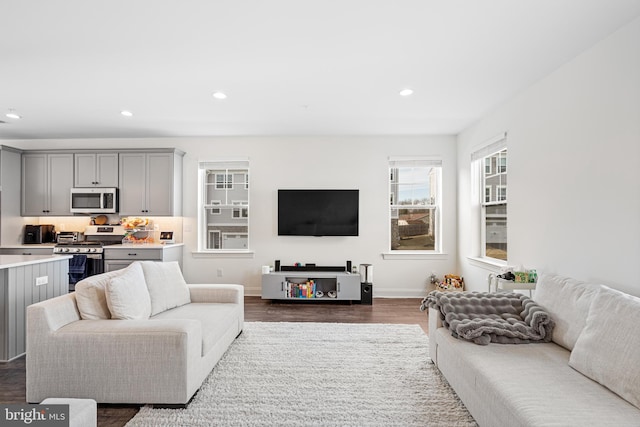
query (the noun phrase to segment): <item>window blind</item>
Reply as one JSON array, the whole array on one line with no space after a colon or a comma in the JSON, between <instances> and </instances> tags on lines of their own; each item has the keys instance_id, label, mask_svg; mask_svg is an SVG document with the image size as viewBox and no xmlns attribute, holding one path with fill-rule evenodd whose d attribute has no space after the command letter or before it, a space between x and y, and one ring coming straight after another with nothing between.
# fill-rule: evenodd
<instances>
[{"instance_id":1,"label":"window blind","mask_svg":"<svg viewBox=\"0 0 640 427\"><path fill-rule=\"evenodd\" d=\"M479 160L503 150L507 147L507 136L506 131L489 140L482 144L482 147L471 153L471 160L474 161Z\"/></svg>"},{"instance_id":2,"label":"window blind","mask_svg":"<svg viewBox=\"0 0 640 427\"><path fill-rule=\"evenodd\" d=\"M404 158L402 157L389 157L389 168L410 167L442 167L442 160L440 159L431 158L409 157Z\"/></svg>"}]
</instances>

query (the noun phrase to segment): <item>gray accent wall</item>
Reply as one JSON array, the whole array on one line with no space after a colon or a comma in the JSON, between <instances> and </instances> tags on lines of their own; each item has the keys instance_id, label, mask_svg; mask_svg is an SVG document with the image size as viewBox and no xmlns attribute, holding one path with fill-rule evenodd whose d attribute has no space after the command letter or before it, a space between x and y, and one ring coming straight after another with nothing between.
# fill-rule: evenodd
<instances>
[{"instance_id":1,"label":"gray accent wall","mask_svg":"<svg viewBox=\"0 0 640 427\"><path fill-rule=\"evenodd\" d=\"M51 261L0 269L0 320L0 361L8 361L25 353L26 307L35 303L68 293L68 267L69 263L67 258L59 258ZM36 286L36 278L48 276L48 284Z\"/></svg>"}]
</instances>

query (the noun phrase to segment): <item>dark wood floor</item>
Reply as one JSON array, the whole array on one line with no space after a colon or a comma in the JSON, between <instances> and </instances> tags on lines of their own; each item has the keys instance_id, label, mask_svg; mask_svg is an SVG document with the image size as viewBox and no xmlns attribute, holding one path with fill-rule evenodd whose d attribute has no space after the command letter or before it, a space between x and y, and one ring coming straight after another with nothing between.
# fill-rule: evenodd
<instances>
[{"instance_id":1,"label":"dark wood floor","mask_svg":"<svg viewBox=\"0 0 640 427\"><path fill-rule=\"evenodd\" d=\"M343 304L338 302L322 303L304 301L300 302L272 302L263 300L258 297L245 297L245 321L282 322L319 322L366 323L419 324L426 333L428 325L426 312L419 312L420 299L411 298L403 299L375 299L373 305ZM0 403L24 403L26 394L25 389L25 359L23 357L7 363L0 363ZM102 405L98 406L98 427L120 427L125 425L138 411L140 405Z\"/></svg>"}]
</instances>

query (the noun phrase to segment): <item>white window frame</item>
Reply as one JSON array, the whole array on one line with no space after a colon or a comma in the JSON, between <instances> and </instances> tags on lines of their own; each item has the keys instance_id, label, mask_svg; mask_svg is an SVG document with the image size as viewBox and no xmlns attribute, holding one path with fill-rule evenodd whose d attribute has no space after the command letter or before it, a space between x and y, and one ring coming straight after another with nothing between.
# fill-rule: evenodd
<instances>
[{"instance_id":1,"label":"white window frame","mask_svg":"<svg viewBox=\"0 0 640 427\"><path fill-rule=\"evenodd\" d=\"M423 259L424 256L439 255L443 255L442 244L443 240L442 213L442 198L443 162L441 158L418 156L412 157L389 157L389 172L387 176L389 177L389 192L388 199L390 202L389 210L388 233L389 238L388 243L388 251L382 255L386 259ZM434 219L432 224L434 235L434 249L422 250L404 250L392 249L392 236L391 219L396 219L399 209L414 209L434 210ZM431 200L424 204L408 205L396 205L397 191L394 191L393 185L400 185L398 178L394 172L396 169L405 167L432 168L437 168L436 175L437 179L434 185L435 195L431 193Z\"/></svg>"},{"instance_id":2,"label":"white window frame","mask_svg":"<svg viewBox=\"0 0 640 427\"><path fill-rule=\"evenodd\" d=\"M251 233L249 219L250 199L249 195L250 179L249 158L238 158L236 159L217 159L198 162L198 249L192 253L195 257L210 256L235 257L253 257L253 251L249 250L250 237ZM231 214L233 218L233 210L238 209L240 218L246 219L246 230L232 232L223 230L211 230L207 221L207 214L208 210L215 215L222 214L223 209L232 209ZM210 249L207 244L212 238L217 238L220 243L224 233L247 235L247 249ZM230 200L234 187L234 173L244 175L243 183L238 182L246 192L246 200ZM207 189L212 186L218 191L224 191L219 200L211 200L207 204ZM207 173L215 171L214 182L207 182ZM238 224L231 224L215 223L221 227L230 226L238 226Z\"/></svg>"},{"instance_id":3,"label":"white window frame","mask_svg":"<svg viewBox=\"0 0 640 427\"><path fill-rule=\"evenodd\" d=\"M505 189L505 200L489 201L486 200L486 195L485 174L487 170L487 164L486 159L504 150L507 150L507 132L498 135L483 144L471 154L471 170L475 171L472 175L474 180L477 180L478 196L477 201L472 202L479 205L477 222L479 231L478 248L479 258L491 264L502 265L506 265L508 261L488 256L486 253L486 207L492 205L506 205L508 210L508 185L496 185L496 196L500 195L500 187ZM490 175L501 175L502 163L499 159L495 166L491 165ZM507 157L504 158L504 174L508 174L508 150ZM507 215L507 228L508 226L508 213ZM508 244L507 246L507 258L508 256Z\"/></svg>"}]
</instances>

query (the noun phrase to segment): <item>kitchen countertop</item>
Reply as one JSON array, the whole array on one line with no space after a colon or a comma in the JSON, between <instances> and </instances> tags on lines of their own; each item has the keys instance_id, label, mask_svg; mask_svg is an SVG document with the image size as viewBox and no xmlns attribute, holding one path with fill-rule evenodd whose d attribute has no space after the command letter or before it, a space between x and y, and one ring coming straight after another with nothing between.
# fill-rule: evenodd
<instances>
[{"instance_id":1,"label":"kitchen countertop","mask_svg":"<svg viewBox=\"0 0 640 427\"><path fill-rule=\"evenodd\" d=\"M29 244L7 245L1 245L0 248L11 249L40 248L45 248L49 247L52 248L57 244L53 243L48 243L44 244Z\"/></svg>"},{"instance_id":2,"label":"kitchen countertop","mask_svg":"<svg viewBox=\"0 0 640 427\"><path fill-rule=\"evenodd\" d=\"M146 249L144 248L153 249L158 249L175 247L184 245L184 243L174 243L168 244L155 243L151 244L119 244L104 246L104 248L110 247L111 248L134 248ZM48 243L46 244L33 244L11 245L4 245L0 246L0 249L26 249L47 248L51 248L55 247L56 243Z\"/></svg>"},{"instance_id":3,"label":"kitchen countertop","mask_svg":"<svg viewBox=\"0 0 640 427\"><path fill-rule=\"evenodd\" d=\"M62 259L69 259L72 257L69 255L55 255L57 256L49 255L0 255L0 269L5 269L9 268L22 266L26 265L50 262L55 261L59 261Z\"/></svg>"}]
</instances>

